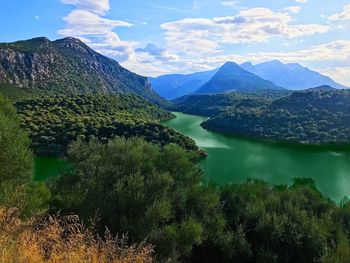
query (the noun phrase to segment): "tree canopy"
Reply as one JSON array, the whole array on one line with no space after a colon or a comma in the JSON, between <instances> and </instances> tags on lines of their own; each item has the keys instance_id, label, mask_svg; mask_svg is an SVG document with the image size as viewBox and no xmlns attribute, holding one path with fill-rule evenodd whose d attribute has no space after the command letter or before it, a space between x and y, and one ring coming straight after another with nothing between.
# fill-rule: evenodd
<instances>
[{"instance_id":1,"label":"tree canopy","mask_svg":"<svg viewBox=\"0 0 350 263\"><path fill-rule=\"evenodd\" d=\"M50 195L48 189L42 184L32 183L33 169L33 156L31 150L29 149L30 141L27 134L20 128L20 119L10 102L0 96L0 205L12 206L20 208L25 216L43 210L47 205Z\"/></svg>"},{"instance_id":2,"label":"tree canopy","mask_svg":"<svg viewBox=\"0 0 350 263\"><path fill-rule=\"evenodd\" d=\"M70 146L68 153L68 159L75 169L70 173L58 178L51 183L51 189L54 195L51 209L77 213L86 221L96 213L102 227L107 226L114 233L128 233L132 242L140 242L146 239L157 247L159 257L176 259L190 254L194 245L199 244L209 235L211 231L204 231L216 221L221 220L218 208L219 199L215 191L201 183L202 172L196 164L198 157L195 153L186 152L179 146L172 144L161 148L157 145L148 143L139 138L126 140L121 138L104 144L94 141L89 143L77 142Z\"/></svg>"},{"instance_id":3,"label":"tree canopy","mask_svg":"<svg viewBox=\"0 0 350 263\"><path fill-rule=\"evenodd\" d=\"M158 261L168 260L186 262L345 262L350 259L349 247L349 202L345 201L341 207L320 194L312 179L296 179L292 185L272 186L260 181L250 180L244 183L219 187L202 182L202 173L198 165L198 157L193 153L187 152L177 145L168 145L163 148L138 138L112 140L107 145L94 141L87 143L79 141L71 145L68 152L68 160L73 164L74 170L53 180L49 184L54 196L51 205L51 210L66 213L77 213L86 223L91 218L97 218L102 232L105 225L115 234L127 233L133 243L146 240L154 245ZM337 260L344 257L345 261Z\"/></svg>"},{"instance_id":4,"label":"tree canopy","mask_svg":"<svg viewBox=\"0 0 350 263\"><path fill-rule=\"evenodd\" d=\"M193 140L159 123L160 120L168 119L174 117L171 113L160 108L135 95L125 94L118 94L114 95L98 95L44 96L21 100L16 102L15 105L22 119L22 125L29 132L32 143L32 147L36 155L64 156L68 145L78 139L88 141L94 138L106 143L109 139L117 137L141 137L149 141L163 145L171 143L176 143L188 150L197 151L198 149Z\"/></svg>"},{"instance_id":5,"label":"tree canopy","mask_svg":"<svg viewBox=\"0 0 350 263\"><path fill-rule=\"evenodd\" d=\"M221 132L225 132L248 137L295 143L323 145L334 144L350 144L350 92L347 90L338 90L317 88L304 91L293 92L285 91L245 93L236 93L212 95L191 96L186 100L174 106L174 109L186 113L208 116L211 117L201 125L207 129Z\"/></svg>"}]
</instances>

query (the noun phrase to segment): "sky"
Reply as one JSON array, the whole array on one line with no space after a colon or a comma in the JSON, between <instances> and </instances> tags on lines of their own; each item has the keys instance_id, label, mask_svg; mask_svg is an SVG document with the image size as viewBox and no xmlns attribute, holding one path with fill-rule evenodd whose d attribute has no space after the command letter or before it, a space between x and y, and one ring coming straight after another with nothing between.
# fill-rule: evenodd
<instances>
[{"instance_id":1,"label":"sky","mask_svg":"<svg viewBox=\"0 0 350 263\"><path fill-rule=\"evenodd\" d=\"M0 42L10 42L42 36L46 36L52 40L69 36L78 38L97 51L116 60L122 65L132 71L145 76L155 76L171 73L188 73L213 69L228 61L239 63L250 61L254 64L270 60L278 59L286 63L299 63L329 76L341 83L350 86L350 0L325 1L321 0L151 0L0 0Z\"/></svg>"}]
</instances>

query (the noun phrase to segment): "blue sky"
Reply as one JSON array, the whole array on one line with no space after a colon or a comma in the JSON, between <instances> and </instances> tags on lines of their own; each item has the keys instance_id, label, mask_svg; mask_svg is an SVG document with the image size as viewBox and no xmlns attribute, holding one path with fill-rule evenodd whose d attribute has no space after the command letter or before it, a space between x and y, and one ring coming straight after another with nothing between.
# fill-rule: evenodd
<instances>
[{"instance_id":1,"label":"blue sky","mask_svg":"<svg viewBox=\"0 0 350 263\"><path fill-rule=\"evenodd\" d=\"M153 76L168 73L186 73L218 67L226 61L234 61L238 63L249 61L256 63L274 59L278 59L287 63L297 62L328 75L340 82L350 86L350 0L329 1L321 0L239 0L235 1L225 0L155 0L151 1L127 0L0 0L0 42L8 42L40 36L45 36L54 39L70 36L79 38L96 50L119 61L123 66L142 75Z\"/></svg>"}]
</instances>

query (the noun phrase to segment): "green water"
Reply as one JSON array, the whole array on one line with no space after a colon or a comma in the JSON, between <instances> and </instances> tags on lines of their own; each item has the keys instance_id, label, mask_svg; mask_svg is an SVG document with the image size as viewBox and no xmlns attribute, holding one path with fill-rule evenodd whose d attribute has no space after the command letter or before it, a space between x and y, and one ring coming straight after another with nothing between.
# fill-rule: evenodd
<instances>
[{"instance_id":1,"label":"green water","mask_svg":"<svg viewBox=\"0 0 350 263\"><path fill-rule=\"evenodd\" d=\"M67 164L63 161L59 159L52 157L36 157L35 160L35 166L34 181L44 181L48 178L57 176L61 174L63 172L67 170Z\"/></svg>"},{"instance_id":2,"label":"green water","mask_svg":"<svg viewBox=\"0 0 350 263\"><path fill-rule=\"evenodd\" d=\"M350 196L350 151L342 151L326 149L321 149L314 147L289 146L239 138L205 130L200 125L206 118L197 116L193 116L180 113L175 113L177 118L163 123L194 139L200 148L204 149L208 152L208 157L202 161L201 166L205 173L206 179L221 184L233 182L235 183L244 181L249 178L261 179L273 184L289 184L296 177L306 177L314 179L320 191L337 201L341 200L346 196Z\"/></svg>"}]
</instances>

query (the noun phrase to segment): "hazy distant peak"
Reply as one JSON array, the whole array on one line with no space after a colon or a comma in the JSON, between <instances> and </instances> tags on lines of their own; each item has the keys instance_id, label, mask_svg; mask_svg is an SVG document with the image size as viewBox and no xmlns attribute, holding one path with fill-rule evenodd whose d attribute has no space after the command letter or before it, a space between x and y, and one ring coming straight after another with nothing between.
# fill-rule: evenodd
<instances>
[{"instance_id":1,"label":"hazy distant peak","mask_svg":"<svg viewBox=\"0 0 350 263\"><path fill-rule=\"evenodd\" d=\"M226 62L221 68L230 67L239 67L239 65L237 63L230 61Z\"/></svg>"},{"instance_id":2,"label":"hazy distant peak","mask_svg":"<svg viewBox=\"0 0 350 263\"><path fill-rule=\"evenodd\" d=\"M278 65L285 65L279 60L275 59L275 60L268 61L264 63L260 63L263 64Z\"/></svg>"},{"instance_id":3,"label":"hazy distant peak","mask_svg":"<svg viewBox=\"0 0 350 263\"><path fill-rule=\"evenodd\" d=\"M342 89L346 87L334 81L330 78L315 71L313 71L297 63L291 63L285 64L278 60L269 61L255 65L244 64L240 65L246 70L259 76L264 79L268 80L279 86L292 90L300 90L327 85L335 88Z\"/></svg>"}]
</instances>

